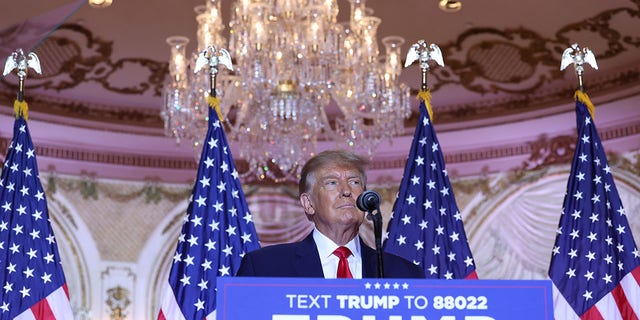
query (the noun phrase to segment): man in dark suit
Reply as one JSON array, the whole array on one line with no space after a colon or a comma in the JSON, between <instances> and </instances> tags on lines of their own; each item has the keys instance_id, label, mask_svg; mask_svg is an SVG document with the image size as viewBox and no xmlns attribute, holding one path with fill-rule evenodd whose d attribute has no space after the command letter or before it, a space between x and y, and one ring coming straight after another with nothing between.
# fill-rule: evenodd
<instances>
[{"instance_id":1,"label":"man in dark suit","mask_svg":"<svg viewBox=\"0 0 640 320\"><path fill-rule=\"evenodd\" d=\"M366 188L365 159L351 152L333 150L320 153L308 161L302 169L299 185L299 193L301 204L308 219L314 223L315 229L301 242L268 246L245 254L236 276L282 277L367 278L377 278L377 256L375 250L367 246L358 235L359 227L364 221L365 214L356 207L356 199ZM385 253L383 258L384 276L388 278L424 278L424 272L414 264L397 256Z\"/></svg>"}]
</instances>

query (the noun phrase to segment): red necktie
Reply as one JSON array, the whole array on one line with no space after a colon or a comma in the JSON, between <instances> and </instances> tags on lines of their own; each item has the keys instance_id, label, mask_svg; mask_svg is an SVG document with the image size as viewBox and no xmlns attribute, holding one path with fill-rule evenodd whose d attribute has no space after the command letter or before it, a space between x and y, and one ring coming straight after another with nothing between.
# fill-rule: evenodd
<instances>
[{"instance_id":1,"label":"red necktie","mask_svg":"<svg viewBox=\"0 0 640 320\"><path fill-rule=\"evenodd\" d=\"M341 246L336 249L333 253L335 255L339 258L339 261L337 271L337 278L353 278L353 277L350 271L348 262L347 257L351 255L351 251L346 247Z\"/></svg>"}]
</instances>

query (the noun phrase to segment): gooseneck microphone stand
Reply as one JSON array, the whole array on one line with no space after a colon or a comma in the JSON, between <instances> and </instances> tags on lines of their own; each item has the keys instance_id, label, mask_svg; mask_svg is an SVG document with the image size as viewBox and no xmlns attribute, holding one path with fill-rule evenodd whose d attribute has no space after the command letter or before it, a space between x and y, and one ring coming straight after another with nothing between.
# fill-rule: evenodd
<instances>
[{"instance_id":1,"label":"gooseneck microphone stand","mask_svg":"<svg viewBox=\"0 0 640 320\"><path fill-rule=\"evenodd\" d=\"M374 214L374 211L369 211L367 217L367 218L373 222L374 228L375 243L377 258L377 274L378 278L384 278L383 252L382 249L382 216L380 211L379 204L375 210L378 214Z\"/></svg>"}]
</instances>

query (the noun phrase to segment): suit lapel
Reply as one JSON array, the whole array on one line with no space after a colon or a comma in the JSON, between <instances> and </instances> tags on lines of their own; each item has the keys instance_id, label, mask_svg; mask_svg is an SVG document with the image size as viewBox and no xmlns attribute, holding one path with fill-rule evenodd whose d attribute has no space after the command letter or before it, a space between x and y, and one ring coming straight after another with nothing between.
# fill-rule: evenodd
<instances>
[{"instance_id":1,"label":"suit lapel","mask_svg":"<svg viewBox=\"0 0 640 320\"><path fill-rule=\"evenodd\" d=\"M296 250L296 258L293 266L298 276L305 277L318 277L323 278L324 276L321 263L316 245L313 239L313 233L310 233L305 239L298 243Z\"/></svg>"},{"instance_id":2,"label":"suit lapel","mask_svg":"<svg viewBox=\"0 0 640 320\"><path fill-rule=\"evenodd\" d=\"M361 248L363 274L363 278L377 278L377 258L376 251L366 245L362 240L360 240Z\"/></svg>"}]
</instances>

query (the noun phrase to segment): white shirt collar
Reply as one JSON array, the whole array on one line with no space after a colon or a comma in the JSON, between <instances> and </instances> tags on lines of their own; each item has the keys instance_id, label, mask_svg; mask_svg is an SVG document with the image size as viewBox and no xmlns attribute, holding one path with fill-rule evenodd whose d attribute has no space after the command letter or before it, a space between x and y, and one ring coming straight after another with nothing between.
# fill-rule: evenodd
<instances>
[{"instance_id":1,"label":"white shirt collar","mask_svg":"<svg viewBox=\"0 0 640 320\"><path fill-rule=\"evenodd\" d=\"M316 229L313 232L313 237L316 244L322 265L325 278L335 278L336 276L338 259L333 253L339 246L326 236ZM362 264L360 243L360 239L358 235L355 237L346 244L344 246L351 250L352 254L348 259L350 268L349 268L354 278L362 278Z\"/></svg>"}]
</instances>

